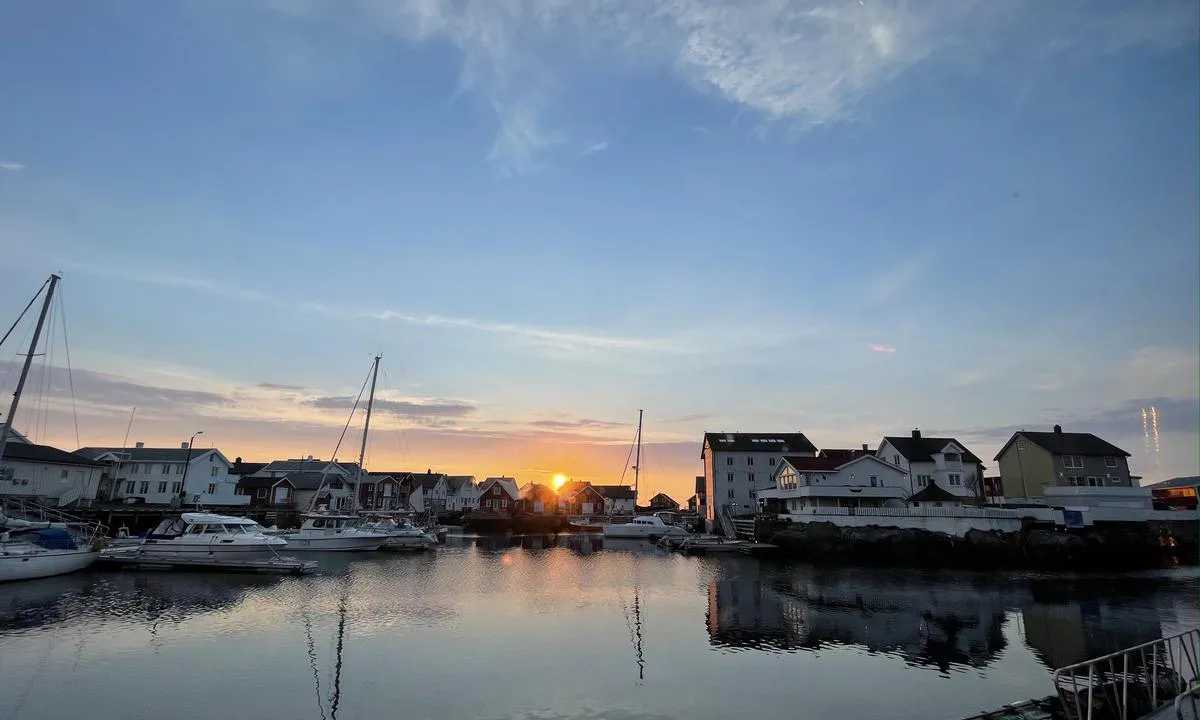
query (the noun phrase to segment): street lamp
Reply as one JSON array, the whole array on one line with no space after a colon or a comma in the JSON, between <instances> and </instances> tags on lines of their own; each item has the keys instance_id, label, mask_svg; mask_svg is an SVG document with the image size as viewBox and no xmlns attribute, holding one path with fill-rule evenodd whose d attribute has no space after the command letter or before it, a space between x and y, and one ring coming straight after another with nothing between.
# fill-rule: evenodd
<instances>
[{"instance_id":1,"label":"street lamp","mask_svg":"<svg viewBox=\"0 0 1200 720\"><path fill-rule=\"evenodd\" d=\"M203 431L196 431L191 437L188 443L184 469L179 494L179 501L181 506L186 496L186 481L190 465L190 459L195 439L197 435L203 434Z\"/></svg>"}]
</instances>

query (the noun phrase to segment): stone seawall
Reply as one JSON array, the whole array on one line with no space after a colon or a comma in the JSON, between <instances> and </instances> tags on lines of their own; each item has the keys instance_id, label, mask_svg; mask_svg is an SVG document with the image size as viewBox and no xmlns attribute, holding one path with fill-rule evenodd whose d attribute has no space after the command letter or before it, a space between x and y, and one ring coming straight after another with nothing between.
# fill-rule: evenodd
<instances>
[{"instance_id":1,"label":"stone seawall","mask_svg":"<svg viewBox=\"0 0 1200 720\"><path fill-rule=\"evenodd\" d=\"M945 567L1059 569L1125 569L1158 567L1176 562L1193 563L1197 561L1197 532L1200 523L1193 522L1101 523L1083 529L1069 529L1030 524L1016 532L970 531L963 538L925 530L875 526L859 527L840 527L829 522L794 523L780 527L759 529L759 537L781 547L789 556L814 562Z\"/></svg>"}]
</instances>

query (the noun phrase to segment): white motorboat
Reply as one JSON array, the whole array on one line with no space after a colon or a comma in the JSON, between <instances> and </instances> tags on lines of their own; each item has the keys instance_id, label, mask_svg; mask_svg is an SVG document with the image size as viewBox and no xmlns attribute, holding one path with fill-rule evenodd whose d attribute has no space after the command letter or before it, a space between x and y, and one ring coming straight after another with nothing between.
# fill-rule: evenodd
<instances>
[{"instance_id":1,"label":"white motorboat","mask_svg":"<svg viewBox=\"0 0 1200 720\"><path fill-rule=\"evenodd\" d=\"M690 534L685 528L668 524L656 515L634 517L629 523L613 523L604 526L603 530L605 538L660 538L666 536L685 536Z\"/></svg>"},{"instance_id":2,"label":"white motorboat","mask_svg":"<svg viewBox=\"0 0 1200 720\"><path fill-rule=\"evenodd\" d=\"M278 536L287 541L287 545L294 550L313 551L371 551L378 550L385 546L390 539L388 535L382 532L362 528L362 519L353 515L345 515L317 512L303 514L304 522L299 530L283 533Z\"/></svg>"},{"instance_id":3,"label":"white motorboat","mask_svg":"<svg viewBox=\"0 0 1200 720\"><path fill-rule=\"evenodd\" d=\"M75 537L65 526L53 526L47 523L40 527L27 527L11 530L0 534L0 582L45 578L76 572L92 565L100 555L99 543Z\"/></svg>"},{"instance_id":4,"label":"white motorboat","mask_svg":"<svg viewBox=\"0 0 1200 720\"><path fill-rule=\"evenodd\" d=\"M363 530L380 533L386 535L388 539L384 546L385 549L422 549L437 546L437 537L425 530L412 525L404 521L386 517L378 518L369 517L360 525Z\"/></svg>"},{"instance_id":5,"label":"white motorboat","mask_svg":"<svg viewBox=\"0 0 1200 720\"><path fill-rule=\"evenodd\" d=\"M284 538L270 535L255 521L245 518L198 512L185 512L179 516L165 519L144 539L137 551L142 557L205 560L260 560L273 558L288 545Z\"/></svg>"}]
</instances>

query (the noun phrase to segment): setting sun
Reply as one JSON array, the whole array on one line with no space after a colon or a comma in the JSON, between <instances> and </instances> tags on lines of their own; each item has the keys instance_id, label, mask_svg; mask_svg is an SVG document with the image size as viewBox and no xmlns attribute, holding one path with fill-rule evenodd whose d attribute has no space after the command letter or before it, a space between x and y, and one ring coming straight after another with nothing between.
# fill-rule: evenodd
<instances>
[{"instance_id":1,"label":"setting sun","mask_svg":"<svg viewBox=\"0 0 1200 720\"><path fill-rule=\"evenodd\" d=\"M553 481L553 485L556 490L562 487L567 480L566 476L559 474L554 476Z\"/></svg>"}]
</instances>

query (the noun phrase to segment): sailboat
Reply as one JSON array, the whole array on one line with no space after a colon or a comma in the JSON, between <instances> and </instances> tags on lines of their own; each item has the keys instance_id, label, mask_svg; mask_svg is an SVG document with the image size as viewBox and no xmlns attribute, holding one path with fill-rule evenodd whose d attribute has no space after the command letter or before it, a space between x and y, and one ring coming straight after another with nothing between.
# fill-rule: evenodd
<instances>
[{"instance_id":1,"label":"sailboat","mask_svg":"<svg viewBox=\"0 0 1200 720\"><path fill-rule=\"evenodd\" d=\"M636 516L628 523L609 523L602 527L605 538L622 539L657 539L667 536L685 536L690 534L687 530L679 526L666 523L658 514L645 516ZM636 513L641 464L642 444L642 419L643 411L639 409L639 417L636 441L636 456L634 468L635 475L634 490L634 505Z\"/></svg>"},{"instance_id":2,"label":"sailboat","mask_svg":"<svg viewBox=\"0 0 1200 720\"><path fill-rule=\"evenodd\" d=\"M304 520L299 530L281 534L289 548L296 550L345 552L350 551L372 551L380 549L390 541L388 534L362 527L362 519L354 513L339 513L315 509L315 503L325 486L324 478L314 497L309 511L302 516ZM366 448L380 359L377 354L373 361L369 394L358 462L358 481L362 479ZM354 482L353 505L357 506L358 482Z\"/></svg>"},{"instance_id":3,"label":"sailboat","mask_svg":"<svg viewBox=\"0 0 1200 720\"><path fill-rule=\"evenodd\" d=\"M60 522L34 522L19 518L9 518L0 510L0 582L42 578L66 574L87 568L99 557L102 544L102 527L90 524L86 538L71 524ZM60 276L52 274L38 292L46 291L44 300L8 413L0 430L0 480L11 474L3 465L3 459L22 394ZM36 294L18 318L17 324L37 298Z\"/></svg>"},{"instance_id":4,"label":"sailboat","mask_svg":"<svg viewBox=\"0 0 1200 720\"><path fill-rule=\"evenodd\" d=\"M591 518L573 520L568 523L569 527L573 532L596 533L604 533L609 525L608 518L599 519ZM643 410L639 408L637 429L634 446L636 450L636 457L634 463L634 494L633 503L635 512L637 505L638 487L641 459L641 447ZM624 472L622 472L622 482L624 479Z\"/></svg>"}]
</instances>

